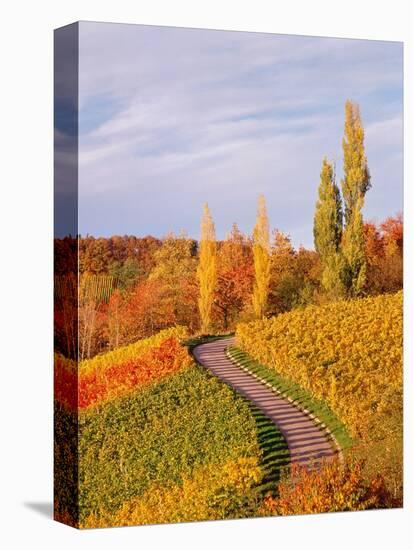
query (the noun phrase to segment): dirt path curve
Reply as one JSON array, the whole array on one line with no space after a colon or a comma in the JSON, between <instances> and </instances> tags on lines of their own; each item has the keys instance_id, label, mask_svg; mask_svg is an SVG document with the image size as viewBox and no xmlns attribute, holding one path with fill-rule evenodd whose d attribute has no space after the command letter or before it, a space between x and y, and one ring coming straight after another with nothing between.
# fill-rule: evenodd
<instances>
[{"instance_id":1,"label":"dirt path curve","mask_svg":"<svg viewBox=\"0 0 413 550\"><path fill-rule=\"evenodd\" d=\"M235 338L227 338L200 345L194 348L193 353L197 361L252 402L277 425L285 438L290 451L291 463L297 462L314 466L322 459L333 457L337 452L328 439L326 434L318 428L312 419L289 402L276 394L252 376L242 370L227 357L225 351L227 347L235 344Z\"/></svg>"}]
</instances>

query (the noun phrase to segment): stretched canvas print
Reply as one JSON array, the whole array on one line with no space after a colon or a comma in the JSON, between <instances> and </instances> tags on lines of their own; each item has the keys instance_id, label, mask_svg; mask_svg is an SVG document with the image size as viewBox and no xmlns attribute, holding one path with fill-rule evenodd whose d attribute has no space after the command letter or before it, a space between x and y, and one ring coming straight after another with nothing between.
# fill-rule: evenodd
<instances>
[{"instance_id":1,"label":"stretched canvas print","mask_svg":"<svg viewBox=\"0 0 413 550\"><path fill-rule=\"evenodd\" d=\"M402 472L403 134L402 43L119 24L80 22L55 30L55 413L55 519L75 527L88 528L393 508L403 506Z\"/></svg>"}]
</instances>

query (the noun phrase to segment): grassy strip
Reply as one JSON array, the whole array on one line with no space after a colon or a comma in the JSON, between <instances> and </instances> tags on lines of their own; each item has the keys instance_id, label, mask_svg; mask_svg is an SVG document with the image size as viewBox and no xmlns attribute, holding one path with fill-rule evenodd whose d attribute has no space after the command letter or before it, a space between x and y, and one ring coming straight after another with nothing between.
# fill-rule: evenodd
<instances>
[{"instance_id":1,"label":"grassy strip","mask_svg":"<svg viewBox=\"0 0 413 550\"><path fill-rule=\"evenodd\" d=\"M321 421L320 427L325 428L336 442L342 451L344 451L352 446L353 442L344 425L331 410L325 402L316 399L308 392L292 381L286 378L281 376L275 371L259 363L251 358L244 352L235 346L230 346L227 351L228 357L269 387L274 389L301 409L307 411Z\"/></svg>"},{"instance_id":2,"label":"grassy strip","mask_svg":"<svg viewBox=\"0 0 413 550\"><path fill-rule=\"evenodd\" d=\"M262 411L246 399L243 398L250 408L251 414L255 421L256 430L258 443L262 453L262 457L260 463L261 470L263 474L263 479L261 484L256 488L262 497L270 493L276 494L279 480L284 469L290 465L290 455L287 443L281 432L271 419L266 416Z\"/></svg>"}]
</instances>

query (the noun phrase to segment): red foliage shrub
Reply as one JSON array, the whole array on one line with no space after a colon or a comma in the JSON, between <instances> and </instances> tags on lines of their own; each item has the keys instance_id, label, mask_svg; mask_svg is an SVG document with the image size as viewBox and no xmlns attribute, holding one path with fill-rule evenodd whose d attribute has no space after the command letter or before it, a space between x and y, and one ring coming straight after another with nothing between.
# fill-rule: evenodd
<instances>
[{"instance_id":1,"label":"red foliage shrub","mask_svg":"<svg viewBox=\"0 0 413 550\"><path fill-rule=\"evenodd\" d=\"M267 496L264 501L261 511L264 515L290 515L359 510L388 507L396 503L389 502L389 495L382 477L378 475L368 482L363 474L363 462L350 459L344 466L337 459L324 464L319 470L314 470L295 464L291 468L291 476L287 479L282 480L279 485L279 497Z\"/></svg>"},{"instance_id":2,"label":"red foliage shrub","mask_svg":"<svg viewBox=\"0 0 413 550\"><path fill-rule=\"evenodd\" d=\"M79 408L82 409L96 404L101 401L117 397L153 380L157 380L180 369L183 365L187 363L188 357L186 349L182 347L176 338L172 337L164 341L156 348L149 349L147 353L125 363L114 365L102 371L97 370L80 377L79 384Z\"/></svg>"},{"instance_id":3,"label":"red foliage shrub","mask_svg":"<svg viewBox=\"0 0 413 550\"><path fill-rule=\"evenodd\" d=\"M124 395L150 382L160 379L189 365L191 360L186 348L181 345L177 336L171 336L161 341L157 346L149 346L134 356L127 356L118 362L103 368L94 368L85 372L78 371L76 363L59 355L55 357L54 379L56 400L70 410L84 409L98 404L104 401Z\"/></svg>"}]
</instances>

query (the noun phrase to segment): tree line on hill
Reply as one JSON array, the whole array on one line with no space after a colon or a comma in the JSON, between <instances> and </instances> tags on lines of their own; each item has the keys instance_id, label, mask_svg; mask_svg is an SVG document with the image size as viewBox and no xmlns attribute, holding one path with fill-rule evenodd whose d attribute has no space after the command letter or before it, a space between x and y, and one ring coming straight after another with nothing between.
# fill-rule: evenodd
<instances>
[{"instance_id":1,"label":"tree line on hill","mask_svg":"<svg viewBox=\"0 0 413 550\"><path fill-rule=\"evenodd\" d=\"M362 214L365 196L371 185L364 145L364 131L358 106L349 100L345 107L345 124L343 144L344 165L341 192L336 182L334 164L327 159L323 159L314 218L314 250L293 247L289 235L276 229L271 232L264 196L258 198L257 216L253 235L244 235L234 223L226 239L217 242L211 213L206 203L201 222L201 237L199 242L182 233L178 235L171 233L160 239L154 237L116 236L108 238L81 237L77 239L67 238L55 241L55 274L77 273L76 250L78 246L80 279L110 277L110 285L105 284L105 289L111 288L110 297L104 300L89 292L79 292L79 342L82 358L135 341L174 324L187 325L193 334L233 330L238 322L274 315L313 303L318 304L331 300L398 291L403 285L403 223L401 215L390 217L379 224L364 221ZM63 349L67 336L67 322L56 314L57 339Z\"/></svg>"}]
</instances>

